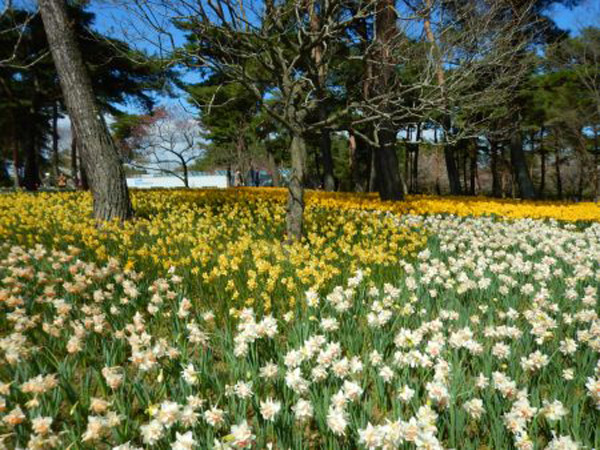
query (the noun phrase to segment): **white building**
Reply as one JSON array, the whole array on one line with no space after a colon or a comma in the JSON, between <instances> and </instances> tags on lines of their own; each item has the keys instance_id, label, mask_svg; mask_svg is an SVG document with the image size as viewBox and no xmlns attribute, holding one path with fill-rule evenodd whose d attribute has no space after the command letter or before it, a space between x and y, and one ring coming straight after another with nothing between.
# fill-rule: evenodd
<instances>
[{"instance_id":1,"label":"white building","mask_svg":"<svg viewBox=\"0 0 600 450\"><path fill-rule=\"evenodd\" d=\"M183 188L184 184L182 180L174 176L151 176L144 175L136 177L127 177L127 183L128 187L133 188L147 189L152 188ZM228 187L227 179L227 175L193 175L188 178L190 188L224 188Z\"/></svg>"}]
</instances>

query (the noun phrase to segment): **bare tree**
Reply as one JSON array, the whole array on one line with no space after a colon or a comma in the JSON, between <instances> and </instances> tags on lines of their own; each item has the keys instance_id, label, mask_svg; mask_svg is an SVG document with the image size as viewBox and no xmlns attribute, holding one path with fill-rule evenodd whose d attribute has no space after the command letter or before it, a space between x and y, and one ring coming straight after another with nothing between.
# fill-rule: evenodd
<instances>
[{"instance_id":1,"label":"bare tree","mask_svg":"<svg viewBox=\"0 0 600 450\"><path fill-rule=\"evenodd\" d=\"M528 41L523 37L523 30L529 25L528 16L533 1L525 0L518 11L513 9L513 2L506 0L402 0L402 4L422 23L423 38L427 45L427 63L419 76L420 83L431 88L420 98L426 107L423 111L442 130L441 134L450 192L455 195L464 192L460 182L458 154L461 149L465 155L469 149L460 147L472 138L492 130L496 133L500 118L510 117L514 110L512 103L516 89L525 78L531 65L522 57ZM417 117L422 116L421 111L415 111Z\"/></svg>"},{"instance_id":2,"label":"bare tree","mask_svg":"<svg viewBox=\"0 0 600 450\"><path fill-rule=\"evenodd\" d=\"M44 51L34 56L28 61L24 63L18 61L19 53L26 37L26 31L30 22L34 20L38 12L36 9L29 10L21 9L18 10L13 7L13 2L9 0L5 0L3 8L0 11L0 18L3 22L3 26L0 30L0 37L3 35L16 34L11 50L3 52L6 56L0 60L0 67L7 67L24 70L28 69L44 59L48 55L48 51Z\"/></svg>"},{"instance_id":3,"label":"bare tree","mask_svg":"<svg viewBox=\"0 0 600 450\"><path fill-rule=\"evenodd\" d=\"M94 201L93 208L95 218L99 220L109 220L113 219L124 220L128 219L134 214L129 197L125 176L118 150L112 139L95 98L90 79L85 66L67 13L66 2L62 0L40 0L39 5L42 18L69 115L75 130L85 172L89 178Z\"/></svg>"},{"instance_id":4,"label":"bare tree","mask_svg":"<svg viewBox=\"0 0 600 450\"><path fill-rule=\"evenodd\" d=\"M202 129L197 121L180 110L159 108L151 115L144 117L141 124L134 128L131 137L127 139L127 147L132 152L127 164L133 167L174 176L181 180L185 187L189 187L189 167L203 155L205 143Z\"/></svg>"},{"instance_id":5,"label":"bare tree","mask_svg":"<svg viewBox=\"0 0 600 450\"><path fill-rule=\"evenodd\" d=\"M277 2L273 1L240 3L234 0L196 1L179 1L162 0L159 7L161 11L168 10L183 28L189 30L191 45L177 53L189 64L222 76L225 83L240 83L253 94L263 110L281 124L290 136L291 169L288 183L287 236L288 240L300 240L302 236L307 135L328 128L341 116L348 112L349 108L326 117L317 115L323 100L323 90L319 91L319 80L323 81L335 63L340 64L335 58L338 50L347 40L346 31L365 11L349 13L344 0L312 2L308 9L306 1ZM164 34L163 17L156 19L156 4L150 5L144 2L136 2L138 14L159 33ZM200 106L206 114L212 108L223 106L211 103Z\"/></svg>"},{"instance_id":6,"label":"bare tree","mask_svg":"<svg viewBox=\"0 0 600 450\"><path fill-rule=\"evenodd\" d=\"M526 43L522 36L522 29L526 26L525 15L506 15L511 3L507 0L404 0L397 2L383 1L370 3L375 6L369 12L375 29L373 33L358 32L358 39L363 41L363 49L358 57L368 62L361 93L354 96L360 99L354 110L353 126L371 122L371 127L351 130L374 149L374 167L379 169L376 179L381 197L388 199L402 199L401 186L403 182L392 159L382 162L384 156L395 157L397 133L408 126L423 123L440 130L452 194L461 192L457 154L460 149L467 155L468 148L462 149L458 146L485 133L498 122L498 111L504 117L510 116L512 99L515 89L526 75L528 66L520 62L516 65L516 56L522 53ZM391 150L387 154L382 148Z\"/></svg>"},{"instance_id":7,"label":"bare tree","mask_svg":"<svg viewBox=\"0 0 600 450\"><path fill-rule=\"evenodd\" d=\"M289 239L301 239L307 135L312 133L321 135L322 150L326 148L329 127L344 127L372 148L377 187L383 200L403 199L403 181L399 170L396 145L398 131L408 123L433 122L445 131L445 142L449 144L480 133L482 125L491 121L482 111L492 100L498 104L504 102L520 71L510 69L515 53L523 50L517 33L521 24L518 20L501 20L510 0L470 0L464 7L459 0L439 2L406 1L401 9L397 1L317 0L274 1L198 0L156 0L152 2L135 1L135 13L160 36L169 35L163 14L166 10L180 28L188 32L188 45L173 52L174 57L205 73L219 74L223 84L239 83L254 95L261 108L283 126L290 137L291 174L289 181L287 232ZM330 75L343 72L345 59L364 63L366 77L360 86L327 86ZM324 108L324 102L337 97L343 88L346 104L331 111ZM422 29L425 16L429 21L434 41L419 39L417 30ZM200 106L205 115L215 108L228 107L210 101ZM449 17L445 12L451 2L455 13ZM365 24L364 32L356 31Z\"/></svg>"}]
</instances>

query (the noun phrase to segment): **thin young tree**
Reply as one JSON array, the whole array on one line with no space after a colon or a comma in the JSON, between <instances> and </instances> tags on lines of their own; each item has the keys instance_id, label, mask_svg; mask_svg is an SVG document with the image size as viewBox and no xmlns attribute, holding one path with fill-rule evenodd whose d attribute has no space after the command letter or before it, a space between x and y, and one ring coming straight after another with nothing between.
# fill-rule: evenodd
<instances>
[{"instance_id":1,"label":"thin young tree","mask_svg":"<svg viewBox=\"0 0 600 450\"><path fill-rule=\"evenodd\" d=\"M152 114L139 118L139 124L134 127L130 136L125 143L130 152L131 156L128 161L128 165L136 168L177 177L187 189L189 185L189 173L192 165L202 157L205 148L204 133L197 120L185 114L183 110L173 108L168 109L162 107L156 109Z\"/></svg>"},{"instance_id":2,"label":"thin young tree","mask_svg":"<svg viewBox=\"0 0 600 450\"><path fill-rule=\"evenodd\" d=\"M238 83L254 96L261 109L284 127L290 139L289 150L291 165L288 180L287 225L287 240L298 241L302 238L304 201L304 191L308 137L332 126L338 118L347 113L350 107L324 117L318 111L329 93L323 90L323 83L335 63L342 63L335 57L347 38L347 30L364 11L349 13L344 1L314 2L307 9L307 2L298 0L286 2L273 1L240 3L234 0L217 0L205 3L201 1L179 2L161 1L161 7L168 10L180 28L187 32L189 44L175 53L192 67L200 68L204 73L217 74L223 77L223 85ZM164 34L163 17L157 19L152 7L139 2L135 5L139 15L158 32ZM200 106L206 112L219 105L209 104Z\"/></svg>"},{"instance_id":3,"label":"thin young tree","mask_svg":"<svg viewBox=\"0 0 600 450\"><path fill-rule=\"evenodd\" d=\"M408 9L422 21L423 37L429 48L426 57L434 71L435 90L439 95L429 120L438 123L441 134L450 192L455 195L465 192L466 186L461 186L459 156L466 156L469 152L467 143L473 138L484 134L499 121L499 115L508 116L515 111L509 106L513 100L515 90L526 76L526 61L522 58L527 42L522 31L529 25L527 14L534 0L522 0L520 13L510 13L513 3L508 0L402 0Z\"/></svg>"}]
</instances>

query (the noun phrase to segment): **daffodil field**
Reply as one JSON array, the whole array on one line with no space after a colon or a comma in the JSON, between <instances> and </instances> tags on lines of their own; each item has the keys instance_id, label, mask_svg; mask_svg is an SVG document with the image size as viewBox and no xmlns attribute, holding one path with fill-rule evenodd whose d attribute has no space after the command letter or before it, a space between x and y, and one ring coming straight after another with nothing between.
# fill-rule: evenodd
<instances>
[{"instance_id":1,"label":"daffodil field","mask_svg":"<svg viewBox=\"0 0 600 450\"><path fill-rule=\"evenodd\" d=\"M91 198L85 193L0 194L0 448L177 449L213 448L350 449L354 448L555 449L600 449L600 326L598 292L600 284L600 207L592 203L571 204L455 198L413 197L398 203L381 202L371 195L308 192L305 214L305 238L301 243L285 244L285 190L261 189L132 192L136 217L131 223L96 226L91 216Z\"/></svg>"}]
</instances>

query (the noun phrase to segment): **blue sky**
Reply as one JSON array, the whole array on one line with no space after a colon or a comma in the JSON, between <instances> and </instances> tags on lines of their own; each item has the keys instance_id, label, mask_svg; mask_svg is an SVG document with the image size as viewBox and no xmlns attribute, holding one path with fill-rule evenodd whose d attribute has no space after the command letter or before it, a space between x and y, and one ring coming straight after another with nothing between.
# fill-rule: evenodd
<instances>
[{"instance_id":1,"label":"blue sky","mask_svg":"<svg viewBox=\"0 0 600 450\"><path fill-rule=\"evenodd\" d=\"M577 30L583 27L590 26L600 26L600 0L583 0L583 2L577 7L570 9L563 6L555 4L551 10L550 15L561 28L571 30L572 33L577 34Z\"/></svg>"},{"instance_id":2,"label":"blue sky","mask_svg":"<svg viewBox=\"0 0 600 450\"><path fill-rule=\"evenodd\" d=\"M571 9L555 4L548 13L561 28L568 30L577 35L577 30L586 26L600 26L600 0L583 0L580 6ZM123 38L124 34L131 22L130 16L120 8L113 6L120 2L128 0L92 0L91 9L96 15L96 21L95 26L99 31L118 38ZM59 123L59 133L61 137L61 145L70 145L70 125L68 117L63 117ZM178 98L158 97L158 103L173 106L178 105L190 108L184 97ZM184 78L189 82L201 81L199 75L191 72ZM20 3L32 9L34 5L34 0L16 0L15 6ZM142 113L134 107L121 106L130 113ZM183 34L179 33L175 35L180 44L184 39ZM149 45L144 45L140 41L140 45L150 51L155 50ZM3 5L5 0L0 0L0 10ZM146 38L152 35L149 31Z\"/></svg>"},{"instance_id":3,"label":"blue sky","mask_svg":"<svg viewBox=\"0 0 600 450\"><path fill-rule=\"evenodd\" d=\"M577 30L583 27L595 25L600 27L600 0L580 0L579 6L572 8L565 7L559 3L554 3L549 10L548 14L561 28L569 30L574 34L577 34ZM118 37L123 37L123 29L136 22L131 20L131 15L126 12L123 7L117 5L124 4L116 0L93 0L91 3L91 10L96 13L96 26L100 31L108 33ZM175 30L174 35L179 42L183 42L183 35ZM151 46L142 44L143 47L150 48ZM0 0L0 5L2 5L4 0ZM150 36L154 33L149 32Z\"/></svg>"},{"instance_id":4,"label":"blue sky","mask_svg":"<svg viewBox=\"0 0 600 450\"><path fill-rule=\"evenodd\" d=\"M141 21L133 19L131 12L125 11L122 0L92 0L91 9L96 15L95 29L112 36L130 41L135 45L152 53L157 51L157 46L148 41L155 41L157 34L151 30L146 29L141 25ZM549 9L548 14L562 29L569 30L572 34L576 35L579 29L588 26L600 26L600 0L581 0L580 5L574 8L568 8L556 3ZM161 97L158 101L163 104L177 104L188 107L183 98L176 99ZM190 82L200 81L199 75L190 71L184 76L185 81ZM178 45L184 42L183 34L173 29L173 35ZM137 112L128 108L132 112ZM0 0L0 4L4 3Z\"/></svg>"}]
</instances>

